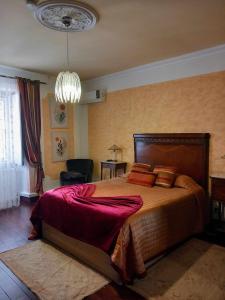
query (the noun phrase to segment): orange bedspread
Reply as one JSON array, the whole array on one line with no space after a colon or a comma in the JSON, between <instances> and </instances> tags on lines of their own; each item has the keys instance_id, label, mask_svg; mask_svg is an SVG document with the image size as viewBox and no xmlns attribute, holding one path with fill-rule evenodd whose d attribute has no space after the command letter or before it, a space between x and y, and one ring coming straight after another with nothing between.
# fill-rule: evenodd
<instances>
[{"instance_id":1,"label":"orange bedspread","mask_svg":"<svg viewBox=\"0 0 225 300\"><path fill-rule=\"evenodd\" d=\"M207 202L203 189L188 176L181 175L176 178L176 187L170 189L154 186L153 188L127 183L125 178L118 178L111 180L96 183L97 187L94 196L140 195L143 201L143 205L141 209L133 215L129 217L121 229L113 252L111 258L113 265L117 267L123 279L129 281L135 276L139 275L144 275L146 271L144 263L148 260L161 253L170 247L192 235L201 231L206 221L207 215Z\"/></svg>"}]
</instances>

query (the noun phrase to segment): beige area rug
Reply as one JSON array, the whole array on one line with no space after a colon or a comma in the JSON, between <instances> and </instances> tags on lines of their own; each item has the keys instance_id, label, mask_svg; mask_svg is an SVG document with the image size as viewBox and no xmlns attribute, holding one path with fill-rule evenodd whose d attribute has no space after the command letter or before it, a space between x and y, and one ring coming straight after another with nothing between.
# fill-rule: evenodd
<instances>
[{"instance_id":1,"label":"beige area rug","mask_svg":"<svg viewBox=\"0 0 225 300\"><path fill-rule=\"evenodd\" d=\"M35 293L40 299L57 300L70 300L74 299L79 300L99 290L109 282L106 278L67 255L45 242L39 240L28 244L22 247L0 254L0 259L11 269L13 273Z\"/></svg>"},{"instance_id":2,"label":"beige area rug","mask_svg":"<svg viewBox=\"0 0 225 300\"><path fill-rule=\"evenodd\" d=\"M134 286L128 286L146 299L157 300L212 300L225 300L225 248L215 245L210 244L200 240L192 239L177 249L153 266L149 268L147 277L141 280L136 280Z\"/></svg>"}]
</instances>

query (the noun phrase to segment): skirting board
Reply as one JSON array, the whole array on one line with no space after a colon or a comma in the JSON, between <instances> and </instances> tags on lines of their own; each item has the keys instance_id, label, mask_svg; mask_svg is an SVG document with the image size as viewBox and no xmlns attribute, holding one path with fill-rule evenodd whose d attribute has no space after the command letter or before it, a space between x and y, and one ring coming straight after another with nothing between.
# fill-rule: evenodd
<instances>
[{"instance_id":1,"label":"skirting board","mask_svg":"<svg viewBox=\"0 0 225 300\"><path fill-rule=\"evenodd\" d=\"M29 198L37 197L39 195L37 193L31 192L21 192L20 195L20 197Z\"/></svg>"}]
</instances>

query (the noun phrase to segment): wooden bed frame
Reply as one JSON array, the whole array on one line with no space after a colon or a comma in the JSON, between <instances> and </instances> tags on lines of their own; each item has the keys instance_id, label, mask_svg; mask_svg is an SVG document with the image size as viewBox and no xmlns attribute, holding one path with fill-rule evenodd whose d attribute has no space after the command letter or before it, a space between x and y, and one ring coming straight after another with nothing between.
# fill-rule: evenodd
<instances>
[{"instance_id":1,"label":"wooden bed frame","mask_svg":"<svg viewBox=\"0 0 225 300\"><path fill-rule=\"evenodd\" d=\"M208 192L208 184L209 176L208 172L209 150L209 140L210 136L209 133L178 133L174 134L170 133L162 134L154 134L145 133L141 134L134 134L134 144L135 162L148 163L152 165L168 165L177 167L179 173L187 175L191 177Z\"/></svg>"},{"instance_id":2,"label":"wooden bed frame","mask_svg":"<svg viewBox=\"0 0 225 300\"><path fill-rule=\"evenodd\" d=\"M207 191L208 189L208 166L209 144L209 133L186 133L184 134L134 134L134 144L135 160L136 162L149 163L153 165L169 165L176 166L180 173L189 175L193 178ZM65 235L52 227L43 222L43 238L53 243L73 255L77 258L94 268L109 278L118 283L121 283L119 274L112 268L110 258L105 252L95 247Z\"/></svg>"}]
</instances>

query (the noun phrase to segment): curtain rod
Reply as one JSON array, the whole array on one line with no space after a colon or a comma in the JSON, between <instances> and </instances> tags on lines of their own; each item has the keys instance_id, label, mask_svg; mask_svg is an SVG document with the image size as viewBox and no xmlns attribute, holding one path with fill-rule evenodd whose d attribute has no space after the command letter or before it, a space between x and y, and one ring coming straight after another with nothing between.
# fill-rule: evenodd
<instances>
[{"instance_id":1,"label":"curtain rod","mask_svg":"<svg viewBox=\"0 0 225 300\"><path fill-rule=\"evenodd\" d=\"M8 76L6 75L1 75L0 73L0 77L12 79L16 79L17 77ZM40 80L40 84L48 84L45 82L41 82Z\"/></svg>"}]
</instances>

